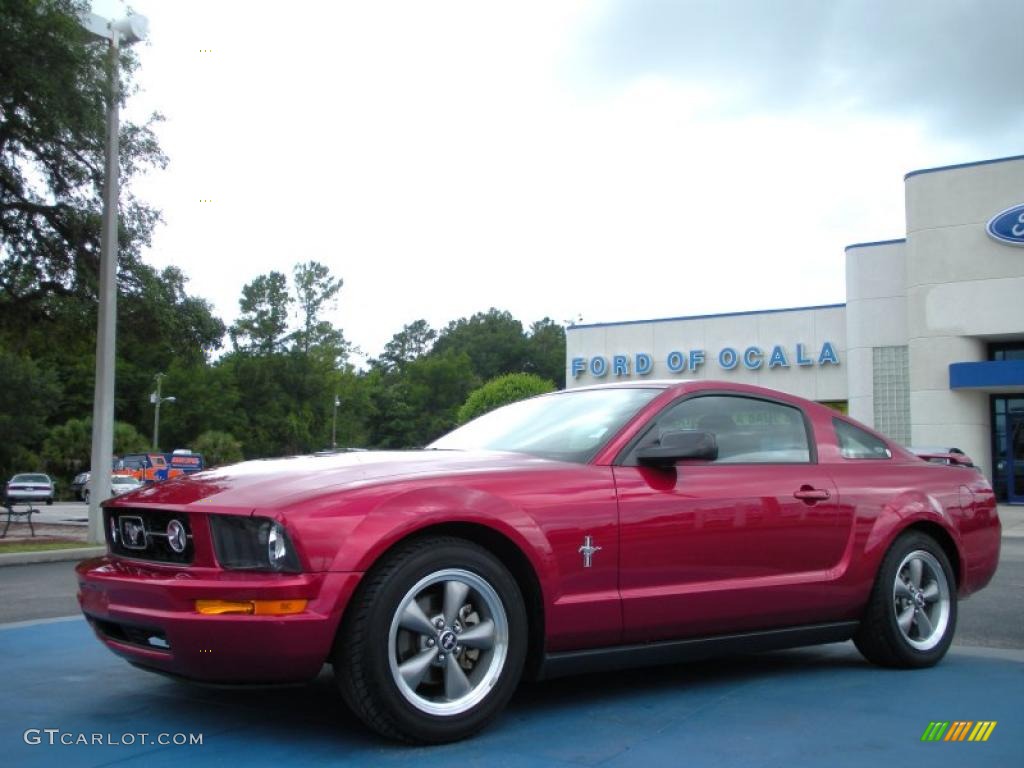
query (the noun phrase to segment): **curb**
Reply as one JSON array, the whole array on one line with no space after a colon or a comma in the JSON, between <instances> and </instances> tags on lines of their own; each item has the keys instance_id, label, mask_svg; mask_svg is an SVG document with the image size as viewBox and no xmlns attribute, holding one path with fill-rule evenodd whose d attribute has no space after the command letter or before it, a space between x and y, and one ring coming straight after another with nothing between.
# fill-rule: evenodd
<instances>
[{"instance_id":1,"label":"curb","mask_svg":"<svg viewBox=\"0 0 1024 768\"><path fill-rule=\"evenodd\" d=\"M103 555L107 552L106 546L97 546L93 547L82 547L70 549L62 549L0 554L0 567L18 565L55 562L73 561L77 562L86 559Z\"/></svg>"}]
</instances>

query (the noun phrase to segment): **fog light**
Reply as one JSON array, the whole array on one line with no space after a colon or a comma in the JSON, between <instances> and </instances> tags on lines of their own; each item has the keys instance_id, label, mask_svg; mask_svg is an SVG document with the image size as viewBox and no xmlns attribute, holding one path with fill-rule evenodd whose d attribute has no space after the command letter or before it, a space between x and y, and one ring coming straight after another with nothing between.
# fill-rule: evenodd
<instances>
[{"instance_id":1,"label":"fog light","mask_svg":"<svg viewBox=\"0 0 1024 768\"><path fill-rule=\"evenodd\" d=\"M239 614L256 615L289 615L301 613L305 610L309 601L305 599L286 599L284 600L264 600L242 601L212 600L195 600L196 611L201 614L208 615Z\"/></svg>"},{"instance_id":2,"label":"fog light","mask_svg":"<svg viewBox=\"0 0 1024 768\"><path fill-rule=\"evenodd\" d=\"M233 614L253 614L256 610L252 601L198 600L195 602L197 612L208 615Z\"/></svg>"}]
</instances>

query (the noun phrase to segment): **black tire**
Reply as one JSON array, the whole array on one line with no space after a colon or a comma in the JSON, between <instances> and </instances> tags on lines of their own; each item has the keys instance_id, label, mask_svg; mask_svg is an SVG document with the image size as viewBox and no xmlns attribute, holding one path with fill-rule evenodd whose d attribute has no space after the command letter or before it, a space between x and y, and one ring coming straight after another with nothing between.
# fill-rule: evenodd
<instances>
[{"instance_id":1,"label":"black tire","mask_svg":"<svg viewBox=\"0 0 1024 768\"><path fill-rule=\"evenodd\" d=\"M518 685L525 661L528 633L525 605L517 583L501 562L486 549L463 539L437 536L411 540L388 555L365 576L346 613L332 657L337 682L347 704L362 721L383 736L413 743L436 744L465 739L482 729L500 713ZM449 645L459 631L466 638L488 623L499 630L492 634L490 649L480 650L458 645L446 655L441 646ZM420 615L443 622L434 639L434 630L415 632L398 623L401 607L420 608ZM398 669L412 658L435 653L434 660L425 665L426 674L409 689ZM451 604L462 606L453 622L445 623L448 582L467 587L462 578L479 586ZM464 698L447 698L449 672L472 686ZM466 710L436 713L423 708L461 706ZM402 659L401 643L407 655Z\"/></svg>"},{"instance_id":2,"label":"black tire","mask_svg":"<svg viewBox=\"0 0 1024 768\"><path fill-rule=\"evenodd\" d=\"M90 491L86 488L81 495L82 501L88 504L90 499Z\"/></svg>"},{"instance_id":3,"label":"black tire","mask_svg":"<svg viewBox=\"0 0 1024 768\"><path fill-rule=\"evenodd\" d=\"M921 532L911 531L900 535L890 547L880 566L862 622L854 638L855 645L865 658L878 665L899 668L921 668L935 665L944 657L953 639L957 617L957 583L949 559L941 545L931 537ZM919 570L917 585L913 583L914 560ZM898 615L905 617L912 613L912 617L901 626ZM928 600L933 583L938 596Z\"/></svg>"},{"instance_id":4,"label":"black tire","mask_svg":"<svg viewBox=\"0 0 1024 768\"><path fill-rule=\"evenodd\" d=\"M48 498L46 501L46 505L49 506L53 504L53 498Z\"/></svg>"}]
</instances>

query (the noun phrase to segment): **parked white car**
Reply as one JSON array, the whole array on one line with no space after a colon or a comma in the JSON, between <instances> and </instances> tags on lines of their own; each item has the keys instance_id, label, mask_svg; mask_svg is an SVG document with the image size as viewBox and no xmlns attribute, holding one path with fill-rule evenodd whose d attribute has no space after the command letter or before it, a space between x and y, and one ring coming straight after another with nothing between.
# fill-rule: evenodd
<instances>
[{"instance_id":1,"label":"parked white car","mask_svg":"<svg viewBox=\"0 0 1024 768\"><path fill-rule=\"evenodd\" d=\"M53 481L48 475L40 473L24 473L14 475L6 484L4 495L5 503L13 503L31 501L44 502L49 505L54 501L55 487Z\"/></svg>"},{"instance_id":2,"label":"parked white car","mask_svg":"<svg viewBox=\"0 0 1024 768\"><path fill-rule=\"evenodd\" d=\"M113 496L119 496L142 487L144 484L135 477L127 475L113 474L111 477L111 491ZM82 499L87 503L89 502L91 489L91 478L85 484L81 492Z\"/></svg>"}]
</instances>

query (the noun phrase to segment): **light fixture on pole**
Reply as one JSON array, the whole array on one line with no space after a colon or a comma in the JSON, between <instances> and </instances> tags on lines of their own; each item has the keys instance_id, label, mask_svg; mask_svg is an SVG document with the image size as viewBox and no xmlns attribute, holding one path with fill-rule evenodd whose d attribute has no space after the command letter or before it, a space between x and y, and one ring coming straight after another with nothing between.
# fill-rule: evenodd
<instances>
[{"instance_id":1,"label":"light fixture on pole","mask_svg":"<svg viewBox=\"0 0 1024 768\"><path fill-rule=\"evenodd\" d=\"M161 397L162 380L167 375L163 373L157 373L155 376L157 390L150 395L150 402L155 405L154 417L153 440L152 448L154 452L159 451L159 429L160 407L163 402L176 402L175 396Z\"/></svg>"},{"instance_id":2,"label":"light fixture on pole","mask_svg":"<svg viewBox=\"0 0 1024 768\"><path fill-rule=\"evenodd\" d=\"M113 454L114 395L117 284L117 219L119 188L119 113L119 48L121 43L130 44L141 41L147 33L148 22L144 16L135 15L116 21L111 21L87 12L79 16L80 23L92 36L109 43L108 74L109 86L106 121L106 138L100 270L95 375L93 426L91 457L92 470L89 509L88 538L93 544L103 541L103 527L101 523L100 503L111 496L110 473L107 468Z\"/></svg>"},{"instance_id":3,"label":"light fixture on pole","mask_svg":"<svg viewBox=\"0 0 1024 768\"><path fill-rule=\"evenodd\" d=\"M336 435L337 415L337 410L340 403L339 397L336 393L334 400L333 407L332 439L332 451L337 449Z\"/></svg>"}]
</instances>

